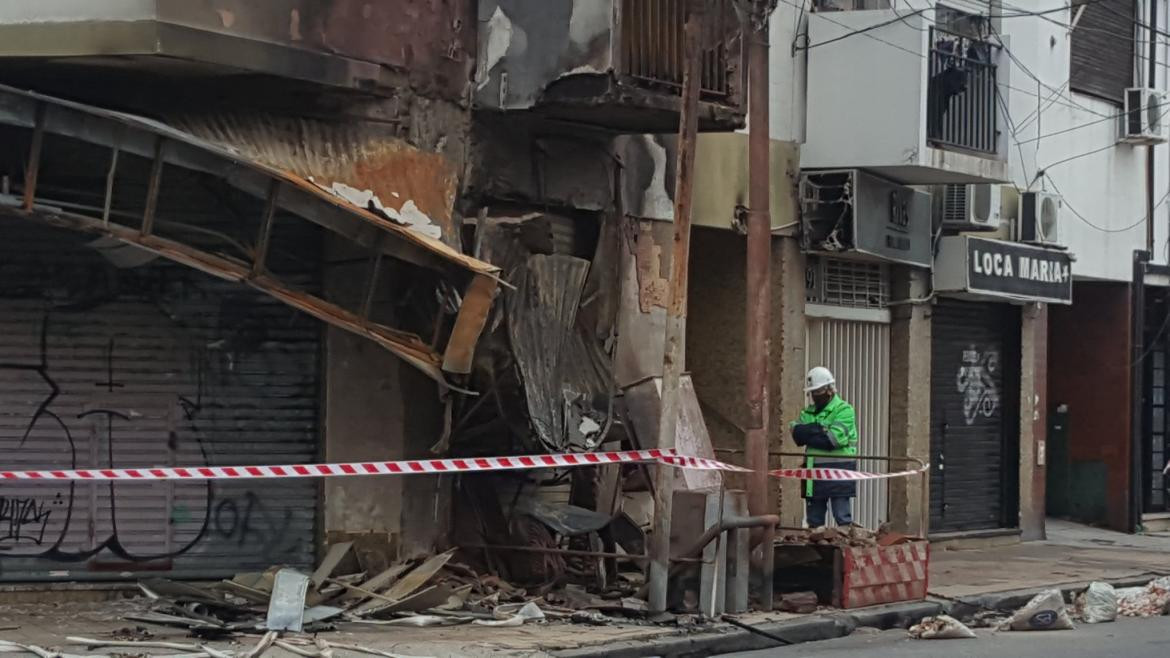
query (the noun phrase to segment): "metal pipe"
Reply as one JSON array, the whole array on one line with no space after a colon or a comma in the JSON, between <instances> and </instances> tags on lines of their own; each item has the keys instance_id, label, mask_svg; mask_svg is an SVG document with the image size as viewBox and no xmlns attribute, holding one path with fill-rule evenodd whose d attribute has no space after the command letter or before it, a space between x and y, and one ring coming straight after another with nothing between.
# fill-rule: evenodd
<instances>
[{"instance_id":1,"label":"metal pipe","mask_svg":"<svg viewBox=\"0 0 1170 658\"><path fill-rule=\"evenodd\" d=\"M759 516L768 513L774 507L769 500L768 454L769 404L769 334L771 327L771 262L770 175L769 74L769 8L767 2L756 0L751 7L748 61L749 189L749 211L747 219L746 292L746 396L748 411L746 439L747 463L752 472L747 476L749 513ZM768 612L772 609L773 588L772 583L773 559L770 547L774 541L774 528L764 528L762 540L765 546L762 566L760 598L762 608Z\"/></svg>"},{"instance_id":2,"label":"metal pipe","mask_svg":"<svg viewBox=\"0 0 1170 658\"><path fill-rule=\"evenodd\" d=\"M632 561L649 561L653 558L648 555L641 555L612 552L566 549L551 547L540 547L505 545L477 544L460 544L461 548L484 550L496 550L559 555L571 557L585 557L613 559L624 559ZM671 559L672 562L701 563L703 560L690 557L676 557Z\"/></svg>"},{"instance_id":3,"label":"metal pipe","mask_svg":"<svg viewBox=\"0 0 1170 658\"><path fill-rule=\"evenodd\" d=\"M725 517L706 529L702 535L686 550L670 561L677 563L703 561L694 557L702 553L706 546L724 532L735 529L748 528L762 528L774 535L775 527L781 522L778 515L769 515L738 517ZM751 549L763 542L766 533L761 533L753 539ZM638 590L637 597L645 597L649 588L649 583ZM768 560L769 564L774 561L774 551L765 549L764 555L773 555L772 559ZM669 576L675 575L678 571L677 567L669 570ZM768 549L772 548L771 544L767 544Z\"/></svg>"},{"instance_id":4,"label":"metal pipe","mask_svg":"<svg viewBox=\"0 0 1170 658\"><path fill-rule=\"evenodd\" d=\"M664 449L673 448L679 411L679 388L683 358L683 346L686 312L692 193L698 125L701 43L701 26L704 18L706 0L689 0L684 31L685 47L685 71L680 116L674 207L673 244L663 360L663 373L657 447ZM673 467L665 464L655 467L654 488L655 515L650 550L652 558L649 569L648 583L650 588L649 607L652 612L666 611L670 555L670 527L673 497Z\"/></svg>"},{"instance_id":5,"label":"metal pipe","mask_svg":"<svg viewBox=\"0 0 1170 658\"><path fill-rule=\"evenodd\" d=\"M681 553L679 557L688 558L693 557L701 553L706 546L724 532L730 530L746 528L775 528L780 522L779 516L770 514L757 516L739 517L726 517L706 529L702 535L686 550Z\"/></svg>"}]
</instances>

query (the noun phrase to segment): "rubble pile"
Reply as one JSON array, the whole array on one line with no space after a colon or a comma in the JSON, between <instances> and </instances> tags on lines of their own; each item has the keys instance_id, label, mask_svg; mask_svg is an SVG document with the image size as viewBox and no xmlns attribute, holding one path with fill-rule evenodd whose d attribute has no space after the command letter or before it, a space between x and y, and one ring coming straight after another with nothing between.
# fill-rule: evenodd
<instances>
[{"instance_id":1,"label":"rubble pile","mask_svg":"<svg viewBox=\"0 0 1170 658\"><path fill-rule=\"evenodd\" d=\"M1170 576L1153 580L1144 587L1130 588L1117 590L1116 594L1118 602L1118 613L1123 616L1134 617L1151 617L1170 614Z\"/></svg>"},{"instance_id":2,"label":"rubble pile","mask_svg":"<svg viewBox=\"0 0 1170 658\"><path fill-rule=\"evenodd\" d=\"M67 645L111 651L107 655L176 655L220 658L263 655L271 649L304 656L330 656L333 649L377 655L393 655L375 649L329 640L328 632L346 628L441 627L466 624L488 627L506 627L551 623L605 625L616 623L694 626L696 619L665 615L650 618L644 601L628 595L640 582L617 582L596 594L574 584L531 591L513 585L496 575L481 574L456 560L456 549L420 560L404 561L372 574L361 569L349 543L336 544L311 575L280 567L238 575L216 583L198 584L161 579L142 580L137 586L145 596L116 616L134 624L97 637L66 637ZM66 657L69 653L0 640L0 653ZM191 640L161 641L151 626L184 629ZM225 641L245 647L238 652L219 650L208 644Z\"/></svg>"}]
</instances>

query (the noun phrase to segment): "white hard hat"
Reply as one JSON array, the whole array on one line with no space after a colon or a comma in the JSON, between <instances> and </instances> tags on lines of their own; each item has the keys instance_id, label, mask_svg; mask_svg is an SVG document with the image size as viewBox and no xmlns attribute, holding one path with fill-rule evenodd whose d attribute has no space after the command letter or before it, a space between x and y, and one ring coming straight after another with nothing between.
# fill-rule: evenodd
<instances>
[{"instance_id":1,"label":"white hard hat","mask_svg":"<svg viewBox=\"0 0 1170 658\"><path fill-rule=\"evenodd\" d=\"M831 371L824 367L817 366L811 369L807 374L806 381L805 392L811 392L835 384L835 379Z\"/></svg>"}]
</instances>

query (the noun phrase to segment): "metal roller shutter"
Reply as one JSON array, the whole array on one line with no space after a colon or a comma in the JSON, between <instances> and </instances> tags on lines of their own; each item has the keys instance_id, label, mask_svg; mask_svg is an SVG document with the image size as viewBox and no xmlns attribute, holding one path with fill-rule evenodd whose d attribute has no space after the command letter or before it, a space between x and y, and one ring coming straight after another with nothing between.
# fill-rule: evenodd
<instances>
[{"instance_id":1,"label":"metal roller shutter","mask_svg":"<svg viewBox=\"0 0 1170 658\"><path fill-rule=\"evenodd\" d=\"M245 288L158 259L137 267L117 268L76 234L6 221L0 251L0 451L6 469L120 466L268 464L311 461L318 455L320 329L316 322ZM218 577L279 564L309 566L314 558L319 484L312 481L256 481L232 483L6 484L0 486L0 581L124 579L145 572L176 577ZM305 281L312 285L316 264L308 267Z\"/></svg>"},{"instance_id":2,"label":"metal roller shutter","mask_svg":"<svg viewBox=\"0 0 1170 658\"><path fill-rule=\"evenodd\" d=\"M1001 304L982 304L945 300L934 307L932 318L931 462L931 532L940 532L1003 528L1017 526L1016 504L1018 487L1019 315L1017 308Z\"/></svg>"}]
</instances>

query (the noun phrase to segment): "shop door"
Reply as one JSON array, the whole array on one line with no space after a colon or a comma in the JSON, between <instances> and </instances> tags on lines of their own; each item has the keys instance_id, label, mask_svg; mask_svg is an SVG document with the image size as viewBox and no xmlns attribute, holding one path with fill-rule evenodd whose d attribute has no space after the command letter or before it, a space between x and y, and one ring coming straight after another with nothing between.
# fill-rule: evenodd
<instances>
[{"instance_id":1,"label":"shop door","mask_svg":"<svg viewBox=\"0 0 1170 658\"><path fill-rule=\"evenodd\" d=\"M872 321L809 317L807 333L807 367L822 365L834 372L840 396L855 406L859 441L859 454L886 457L889 453L889 333L888 314L882 311ZM854 520L856 524L875 530L888 519L888 484L886 480L860 481L854 503ZM871 472L883 472L888 465L883 461L859 460L859 469Z\"/></svg>"},{"instance_id":2,"label":"shop door","mask_svg":"<svg viewBox=\"0 0 1170 658\"><path fill-rule=\"evenodd\" d=\"M1162 474L1170 458L1170 430L1167 426L1167 393L1170 388L1170 369L1167 364L1170 320L1170 303L1164 290L1152 290L1147 293L1145 319L1145 350L1141 360L1144 371L1142 454L1142 513L1164 513L1170 510L1170 479Z\"/></svg>"},{"instance_id":3,"label":"shop door","mask_svg":"<svg viewBox=\"0 0 1170 658\"><path fill-rule=\"evenodd\" d=\"M1016 527L1018 494L1019 311L1010 305L974 303L945 300L934 306L932 317L931 446L931 533Z\"/></svg>"}]
</instances>

